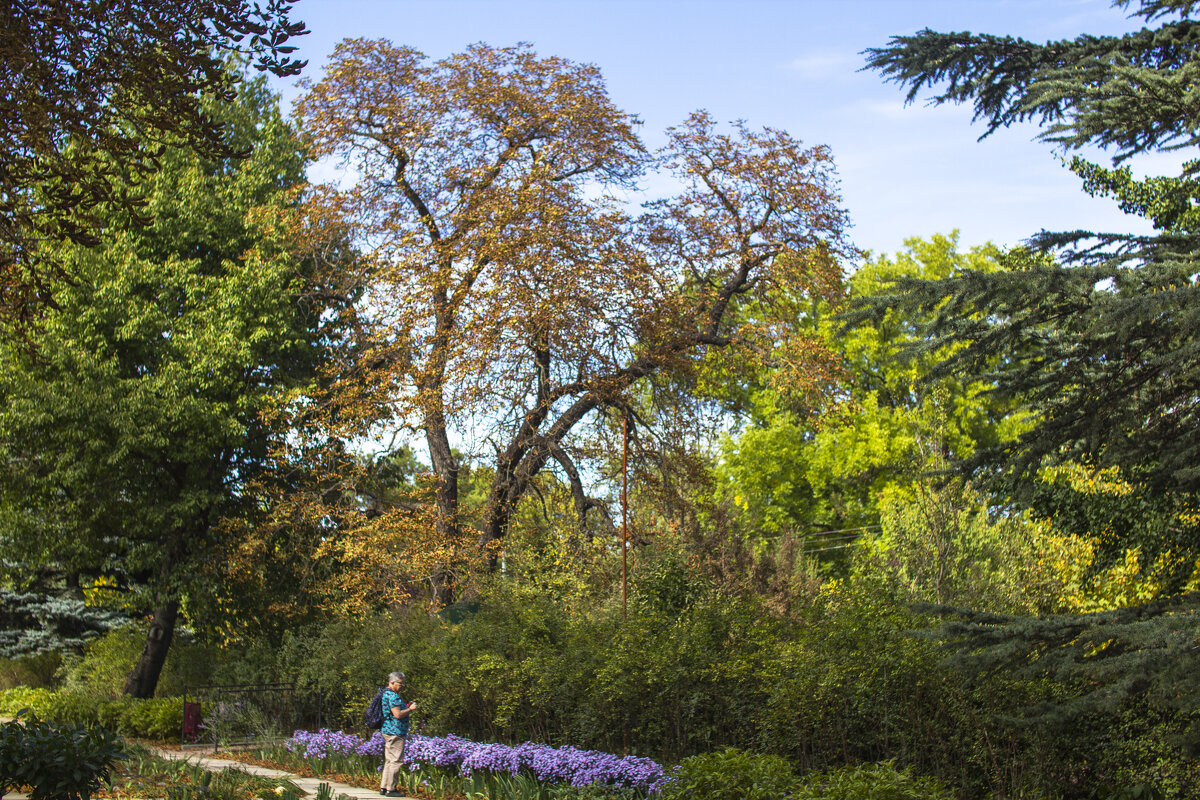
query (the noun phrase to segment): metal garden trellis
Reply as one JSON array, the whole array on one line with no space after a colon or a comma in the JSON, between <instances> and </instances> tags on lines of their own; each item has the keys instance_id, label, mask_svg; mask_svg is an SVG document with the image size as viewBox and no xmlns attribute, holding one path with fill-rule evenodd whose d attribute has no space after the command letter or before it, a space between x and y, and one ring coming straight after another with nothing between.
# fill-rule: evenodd
<instances>
[{"instance_id":1,"label":"metal garden trellis","mask_svg":"<svg viewBox=\"0 0 1200 800\"><path fill-rule=\"evenodd\" d=\"M211 746L216 753L221 746L230 747L276 741L286 738L296 729L321 725L323 708L318 695L300 695L292 684L270 683L184 686L183 717L181 728L181 745Z\"/></svg>"}]
</instances>

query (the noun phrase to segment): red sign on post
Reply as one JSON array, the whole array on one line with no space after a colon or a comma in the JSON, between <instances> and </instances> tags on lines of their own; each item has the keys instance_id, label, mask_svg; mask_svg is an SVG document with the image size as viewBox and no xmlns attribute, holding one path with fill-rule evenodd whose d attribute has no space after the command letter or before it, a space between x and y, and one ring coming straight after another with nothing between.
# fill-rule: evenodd
<instances>
[{"instance_id":1,"label":"red sign on post","mask_svg":"<svg viewBox=\"0 0 1200 800\"><path fill-rule=\"evenodd\" d=\"M183 733L185 738L196 735L199 729L201 718L201 704L198 702L185 702L183 710Z\"/></svg>"}]
</instances>

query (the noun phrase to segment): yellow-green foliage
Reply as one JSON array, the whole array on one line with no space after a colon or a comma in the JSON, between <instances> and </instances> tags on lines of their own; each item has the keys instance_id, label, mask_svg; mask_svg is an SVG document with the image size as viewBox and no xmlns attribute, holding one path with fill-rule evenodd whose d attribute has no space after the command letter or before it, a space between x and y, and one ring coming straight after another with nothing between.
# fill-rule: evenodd
<instances>
[{"instance_id":1,"label":"yellow-green foliage","mask_svg":"<svg viewBox=\"0 0 1200 800\"><path fill-rule=\"evenodd\" d=\"M182 724L182 700L178 698L137 699L133 698L100 698L75 692L19 687L0 692L0 714L11 717L26 708L40 719L59 724L95 724L123 735L158 740L178 739Z\"/></svg>"},{"instance_id":2,"label":"yellow-green foliage","mask_svg":"<svg viewBox=\"0 0 1200 800\"><path fill-rule=\"evenodd\" d=\"M851 584L878 592L898 602L924 602L1014 614L1084 613L1114 609L1149 602L1171 592L1171 578L1182 568L1193 575L1183 590L1200 586L1200 571L1172 551L1163 551L1147 564L1138 547L1125 548L1119 559L1100 563L1097 550L1106 532L1098 529L1092 537L1063 533L1048 520L1038 520L1027 514L990 514L981 496L958 484L936 487L924 481L880 493L881 532L864 538L854 556ZM1056 478L1095 493L1121 494L1122 484L1096 475L1059 469Z\"/></svg>"},{"instance_id":3,"label":"yellow-green foliage","mask_svg":"<svg viewBox=\"0 0 1200 800\"><path fill-rule=\"evenodd\" d=\"M722 495L732 499L748 529L770 537L789 530L827 531L873 525L879 521L879 499L886 490L910 486L927 460L926 452L935 441L938 451L956 458L970 457L976 450L1013 438L1029 424L1025 412L987 392L989 384L964 377L945 378L932 387L925 382L934 363L951 352L947 349L927 352L916 358L899 358L898 352L917 341L928 318L895 310L872 322L846 328L832 307L821 307L809 316L814 333L843 358L846 375L841 389L848 401L817 425L804 408L797 414L785 392L769 382L744 400L751 421L736 438L726 441L718 470ZM988 274L1002 269L999 250L990 245L959 252L956 235L908 239L903 253L871 259L850 277L851 295L861 298L888 293L891 281L907 278L939 279L973 270Z\"/></svg>"},{"instance_id":4,"label":"yellow-green foliage","mask_svg":"<svg viewBox=\"0 0 1200 800\"><path fill-rule=\"evenodd\" d=\"M131 626L109 632L90 642L82 656L67 656L59 672L66 689L96 697L115 698L120 696L132 669L144 646L145 633Z\"/></svg>"},{"instance_id":5,"label":"yellow-green foliage","mask_svg":"<svg viewBox=\"0 0 1200 800\"><path fill-rule=\"evenodd\" d=\"M954 800L954 794L934 778L914 775L910 769L898 769L893 760L873 764L857 765L807 776L799 789L789 796L793 800Z\"/></svg>"},{"instance_id":6,"label":"yellow-green foliage","mask_svg":"<svg viewBox=\"0 0 1200 800\"><path fill-rule=\"evenodd\" d=\"M57 673L63 689L97 698L117 699L123 695L125 685L144 646L146 633L142 627L132 625L111 631L89 642L82 655L71 654L64 657ZM222 660L219 648L189 642L186 636L180 635L175 639L160 676L156 693L159 697L183 693L184 686L211 683L210 675Z\"/></svg>"},{"instance_id":7,"label":"yellow-green foliage","mask_svg":"<svg viewBox=\"0 0 1200 800\"><path fill-rule=\"evenodd\" d=\"M922 602L1007 613L1036 614L1053 610L1063 589L1063 578L1043 552L1047 546L1040 527L1022 515L990 516L982 497L967 487L955 484L939 487L921 481L903 489L897 487L883 494L881 502L881 530L878 535L864 537L854 556L849 583L862 591L873 592L895 603Z\"/></svg>"},{"instance_id":8,"label":"yellow-green foliage","mask_svg":"<svg viewBox=\"0 0 1200 800\"><path fill-rule=\"evenodd\" d=\"M517 508L505 539L505 573L533 591L546 592L573 606L585 605L593 601L598 589L612 579L613 560L607 557L610 543L607 536L599 536L590 531L581 531L578 526L578 514L568 487L551 474L538 477L539 492L526 498Z\"/></svg>"},{"instance_id":9,"label":"yellow-green foliage","mask_svg":"<svg viewBox=\"0 0 1200 800\"><path fill-rule=\"evenodd\" d=\"M1190 591L1200 588L1200 562L1169 549L1159 550L1151 560L1144 558L1141 546L1124 547L1101 560L1101 550L1112 551L1112 542L1127 538L1128 532L1117 528L1139 524L1135 509L1140 504L1139 491L1114 468L1095 470L1072 463L1045 468L1040 478L1045 485L1073 494L1094 509L1092 513L1081 518L1090 524L1086 535L1059 531L1056 523L1065 522L1054 516L1040 526L1040 568L1048 567L1058 575L1057 611L1075 613L1102 611L1145 603L1179 590L1178 574L1191 575L1181 590ZM1173 523L1181 527L1194 523L1191 509L1183 507L1172 510Z\"/></svg>"},{"instance_id":10,"label":"yellow-green foliage","mask_svg":"<svg viewBox=\"0 0 1200 800\"><path fill-rule=\"evenodd\" d=\"M27 708L31 709L40 716L44 716L51 700L57 693L53 690L45 688L15 687L0 692L0 714L7 716L13 716L22 709Z\"/></svg>"}]
</instances>

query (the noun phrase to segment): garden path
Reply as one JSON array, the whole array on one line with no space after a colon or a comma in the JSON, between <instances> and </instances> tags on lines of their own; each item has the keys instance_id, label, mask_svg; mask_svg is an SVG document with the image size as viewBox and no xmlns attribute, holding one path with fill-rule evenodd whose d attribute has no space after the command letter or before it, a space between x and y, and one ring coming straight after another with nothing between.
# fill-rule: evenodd
<instances>
[{"instance_id":1,"label":"garden path","mask_svg":"<svg viewBox=\"0 0 1200 800\"><path fill-rule=\"evenodd\" d=\"M160 748L155 748L158 755L164 758L186 761L197 764L211 771L218 772L228 768L236 768L243 769L255 775L289 781L295 785L307 795L315 795L319 784L328 782L336 799L340 794L358 800L381 800L378 789L366 789L317 777L302 777L288 772L244 763L212 756ZM417 800L405 797L398 800Z\"/></svg>"}]
</instances>

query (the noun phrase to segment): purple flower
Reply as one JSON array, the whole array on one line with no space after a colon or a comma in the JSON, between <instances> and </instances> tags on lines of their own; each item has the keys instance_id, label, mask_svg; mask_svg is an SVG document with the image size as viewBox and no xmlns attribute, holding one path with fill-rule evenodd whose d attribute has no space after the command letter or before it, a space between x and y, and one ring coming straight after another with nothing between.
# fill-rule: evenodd
<instances>
[{"instance_id":1,"label":"purple flower","mask_svg":"<svg viewBox=\"0 0 1200 800\"><path fill-rule=\"evenodd\" d=\"M662 787L666 777L661 766L650 759L633 756L622 757L598 751L585 751L573 747L553 748L543 744L526 743L513 747L501 744L480 744L456 736L438 737L414 736L410 738L405 750L405 761L412 767L430 766L444 768L457 768L460 775L469 776L478 771L512 775L531 773L544 783L568 783L576 788L597 784L622 788L643 789L650 792Z\"/></svg>"},{"instance_id":2,"label":"purple flower","mask_svg":"<svg viewBox=\"0 0 1200 800\"><path fill-rule=\"evenodd\" d=\"M477 772L510 775L531 774L543 783L557 783L580 787L599 785L640 790L652 794L661 789L669 780L662 767L651 759L634 756L622 757L598 751L581 750L570 746L559 748L528 742L515 746L492 743L477 743L459 736L431 737L411 735L405 747L404 761L412 772L427 767L456 771L461 776L468 777ZM310 758L322 759L334 755L351 755L382 759L384 742L382 734L374 733L365 739L349 733L322 729L314 733L297 730L285 744L288 750Z\"/></svg>"},{"instance_id":3,"label":"purple flower","mask_svg":"<svg viewBox=\"0 0 1200 800\"><path fill-rule=\"evenodd\" d=\"M308 758L323 759L333 755L367 755L371 753L361 753L357 750L364 746L364 741L354 734L320 728L318 732L294 731L292 738L285 742L285 747L290 751Z\"/></svg>"}]
</instances>

